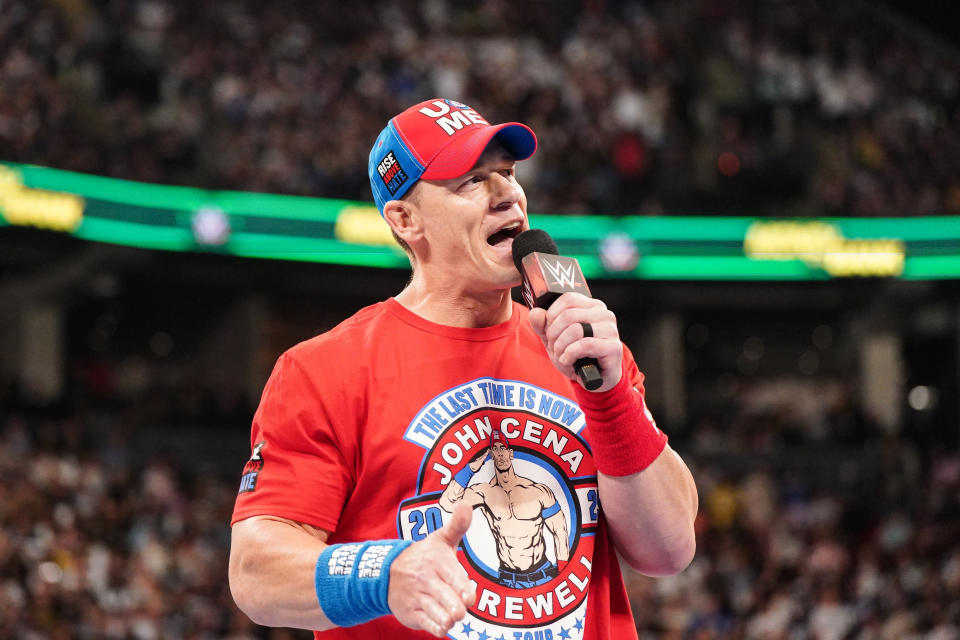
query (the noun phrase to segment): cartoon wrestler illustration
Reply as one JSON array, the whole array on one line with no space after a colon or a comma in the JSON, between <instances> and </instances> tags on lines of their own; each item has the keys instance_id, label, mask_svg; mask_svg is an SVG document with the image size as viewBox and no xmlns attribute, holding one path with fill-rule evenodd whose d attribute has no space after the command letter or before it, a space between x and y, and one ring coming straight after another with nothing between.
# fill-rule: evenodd
<instances>
[{"instance_id":1,"label":"cartoon wrestler illustration","mask_svg":"<svg viewBox=\"0 0 960 640\"><path fill-rule=\"evenodd\" d=\"M568 525L554 493L549 487L517 474L513 465L514 450L501 430L494 428L491 433L486 455L479 455L454 476L440 497L439 506L450 513L461 499L474 508L481 508L495 540L500 564L498 582L506 587L517 589L527 588L548 582L558 575L558 566L550 562L546 554L546 545L543 528L547 528L552 535L557 562L561 567L569 558ZM470 480L489 458L493 458L495 473L490 481L469 485Z\"/></svg>"}]
</instances>

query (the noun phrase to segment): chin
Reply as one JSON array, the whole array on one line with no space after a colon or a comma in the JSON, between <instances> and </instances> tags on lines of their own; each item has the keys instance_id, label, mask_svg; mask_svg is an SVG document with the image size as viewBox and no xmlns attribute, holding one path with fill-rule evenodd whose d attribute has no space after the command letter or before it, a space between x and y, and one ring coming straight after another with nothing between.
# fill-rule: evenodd
<instances>
[{"instance_id":1,"label":"chin","mask_svg":"<svg viewBox=\"0 0 960 640\"><path fill-rule=\"evenodd\" d=\"M522 284L522 280L520 275L511 263L509 270L498 270L495 280L498 284L499 288L512 288Z\"/></svg>"}]
</instances>

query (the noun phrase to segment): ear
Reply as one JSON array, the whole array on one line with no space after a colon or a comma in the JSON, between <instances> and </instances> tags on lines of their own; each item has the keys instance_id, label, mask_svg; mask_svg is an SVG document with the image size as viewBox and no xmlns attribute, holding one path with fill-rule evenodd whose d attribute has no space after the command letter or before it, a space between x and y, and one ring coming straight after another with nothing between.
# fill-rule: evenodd
<instances>
[{"instance_id":1,"label":"ear","mask_svg":"<svg viewBox=\"0 0 960 640\"><path fill-rule=\"evenodd\" d=\"M423 236L423 222L415 205L408 200L390 200L384 204L383 216L385 220L398 237L411 246Z\"/></svg>"}]
</instances>

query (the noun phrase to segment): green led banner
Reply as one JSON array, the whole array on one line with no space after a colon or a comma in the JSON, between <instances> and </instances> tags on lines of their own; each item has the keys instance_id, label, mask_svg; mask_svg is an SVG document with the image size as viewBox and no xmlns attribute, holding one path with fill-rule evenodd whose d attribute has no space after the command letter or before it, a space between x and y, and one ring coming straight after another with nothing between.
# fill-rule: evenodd
<instances>
[{"instance_id":1,"label":"green led banner","mask_svg":"<svg viewBox=\"0 0 960 640\"><path fill-rule=\"evenodd\" d=\"M0 163L0 226L29 226L67 233L82 239L149 249L214 252L227 255L390 268L408 268L407 260L372 204L339 200L155 185L55 170L36 166ZM654 217L567 216L531 214L531 226L546 229L556 240L562 254L577 257L587 278L611 278L719 280L819 280L854 277L890 277L908 279L960 278L960 216L803 219L662 216Z\"/></svg>"}]
</instances>

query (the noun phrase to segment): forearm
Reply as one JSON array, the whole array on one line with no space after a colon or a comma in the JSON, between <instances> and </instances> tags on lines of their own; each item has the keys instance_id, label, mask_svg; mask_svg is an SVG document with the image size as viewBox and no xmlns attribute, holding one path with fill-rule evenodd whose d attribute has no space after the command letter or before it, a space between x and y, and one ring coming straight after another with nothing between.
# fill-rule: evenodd
<instances>
[{"instance_id":1,"label":"forearm","mask_svg":"<svg viewBox=\"0 0 960 640\"><path fill-rule=\"evenodd\" d=\"M691 473L669 444L648 467L638 473L618 477L598 473L598 483L602 507L615 544L629 565L640 573L653 576L672 575L684 569L693 558L696 546L693 525L698 509L697 491Z\"/></svg>"},{"instance_id":2,"label":"forearm","mask_svg":"<svg viewBox=\"0 0 960 640\"><path fill-rule=\"evenodd\" d=\"M420 541L376 540L345 544L326 545L328 533L296 522L263 516L240 521L233 526L229 576L232 594L239 608L257 624L309 629L321 631L338 626L350 627L389 614L406 627L442 637L463 617L475 598L474 588L457 558L456 550L471 521L471 509L465 506L456 509L449 522Z\"/></svg>"},{"instance_id":3,"label":"forearm","mask_svg":"<svg viewBox=\"0 0 960 640\"><path fill-rule=\"evenodd\" d=\"M472 507L477 505L476 493L469 488L470 480L486 460L488 456L477 458L466 465L452 477L443 492L438 502L440 507L448 512L452 512L457 502L466 498L466 502Z\"/></svg>"},{"instance_id":4,"label":"forearm","mask_svg":"<svg viewBox=\"0 0 960 640\"><path fill-rule=\"evenodd\" d=\"M255 517L237 523L233 526L229 572L229 580L232 594L239 608L257 624L316 630L323 630L336 627L323 612L317 598L314 578L318 557L327 546L325 533L281 520L264 517Z\"/></svg>"},{"instance_id":5,"label":"forearm","mask_svg":"<svg viewBox=\"0 0 960 640\"><path fill-rule=\"evenodd\" d=\"M465 487L460 485L456 479L451 479L449 483L439 498L438 503L441 508L449 512L453 512L454 505L464 497Z\"/></svg>"},{"instance_id":6,"label":"forearm","mask_svg":"<svg viewBox=\"0 0 960 640\"><path fill-rule=\"evenodd\" d=\"M569 560L569 543L568 536L569 532L564 518L562 514L558 514L547 520L546 524L552 535L554 542L554 546L555 556L558 562L565 562Z\"/></svg>"},{"instance_id":7,"label":"forearm","mask_svg":"<svg viewBox=\"0 0 960 640\"><path fill-rule=\"evenodd\" d=\"M626 376L614 388L600 395L577 389L578 400L585 412L595 460L598 470L600 500L616 546L632 567L643 573L661 575L676 573L689 564L695 549L693 522L697 511L697 493L691 474L681 459L667 444L667 437L658 429L646 407L640 387L636 389Z\"/></svg>"}]
</instances>

